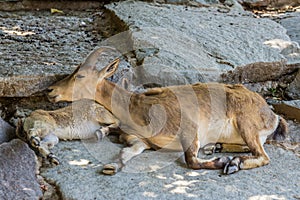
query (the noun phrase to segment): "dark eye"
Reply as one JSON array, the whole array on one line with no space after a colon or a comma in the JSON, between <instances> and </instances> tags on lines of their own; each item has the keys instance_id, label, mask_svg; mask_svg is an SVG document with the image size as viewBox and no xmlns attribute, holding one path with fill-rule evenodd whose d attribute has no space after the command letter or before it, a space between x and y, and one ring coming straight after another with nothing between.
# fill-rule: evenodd
<instances>
[{"instance_id":1,"label":"dark eye","mask_svg":"<svg viewBox=\"0 0 300 200\"><path fill-rule=\"evenodd\" d=\"M78 79L83 78L85 77L85 76L79 74L74 77L76 78L80 78Z\"/></svg>"}]
</instances>

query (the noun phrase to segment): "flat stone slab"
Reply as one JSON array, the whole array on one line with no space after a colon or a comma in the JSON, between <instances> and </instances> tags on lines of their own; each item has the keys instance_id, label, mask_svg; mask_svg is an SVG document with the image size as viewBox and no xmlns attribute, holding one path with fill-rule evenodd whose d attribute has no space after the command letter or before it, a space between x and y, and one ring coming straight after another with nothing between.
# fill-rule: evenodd
<instances>
[{"instance_id":1,"label":"flat stone slab","mask_svg":"<svg viewBox=\"0 0 300 200\"><path fill-rule=\"evenodd\" d=\"M273 104L274 108L277 113L280 113L291 119L294 119L300 122L300 100L293 100L291 101L281 101L283 102Z\"/></svg>"},{"instance_id":2,"label":"flat stone slab","mask_svg":"<svg viewBox=\"0 0 300 200\"><path fill-rule=\"evenodd\" d=\"M107 5L106 8L112 12L124 22L132 33L132 46L127 50L134 50L139 66L135 68L137 76L137 81L145 83L156 83L160 85L169 85L199 82L216 81L220 81L220 75L236 68L258 63L259 67L263 68L265 63L281 65L283 59L291 63L300 62L300 53L292 56L286 51L282 51L286 48L293 48L291 41L284 28L277 23L269 19L254 18L250 12L225 11L221 9L211 7L207 8L199 8L171 5L154 4L136 1L124 1ZM282 45L283 42L286 46Z\"/></svg>"},{"instance_id":3,"label":"flat stone slab","mask_svg":"<svg viewBox=\"0 0 300 200\"><path fill-rule=\"evenodd\" d=\"M38 199L42 197L42 192L36 176L37 170L37 160L34 152L29 148L27 144L17 138L8 143L4 143L0 145L0 195L1 199L9 200L12 199L22 199L27 200Z\"/></svg>"},{"instance_id":4,"label":"flat stone slab","mask_svg":"<svg viewBox=\"0 0 300 200\"><path fill-rule=\"evenodd\" d=\"M123 171L113 176L107 176L99 173L103 164L113 160L120 148L121 147L106 140L93 145L78 141L66 142L60 142L54 150L55 154L60 157L62 164L58 166L50 168L41 168L42 175L49 182L56 185L62 195L62 199L72 199L76 200L83 199L158 199L233 199L292 199L300 197L299 189L300 183L299 158L293 153L271 145L265 145L266 150L271 159L271 163L266 166L250 170L244 170L232 175L220 175L220 171L216 170L195 170L187 169L181 157L181 153L161 153L154 151L148 151L131 160ZM221 156L219 153L213 156Z\"/></svg>"}]
</instances>

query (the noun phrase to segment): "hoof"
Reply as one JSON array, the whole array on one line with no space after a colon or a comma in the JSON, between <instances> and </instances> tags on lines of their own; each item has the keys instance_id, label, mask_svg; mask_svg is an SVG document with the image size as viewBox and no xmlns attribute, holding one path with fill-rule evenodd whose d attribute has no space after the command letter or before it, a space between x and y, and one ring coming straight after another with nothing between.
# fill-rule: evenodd
<instances>
[{"instance_id":1,"label":"hoof","mask_svg":"<svg viewBox=\"0 0 300 200\"><path fill-rule=\"evenodd\" d=\"M40 139L37 137L32 136L30 139L30 143L34 148L38 148L40 145Z\"/></svg>"},{"instance_id":2,"label":"hoof","mask_svg":"<svg viewBox=\"0 0 300 200\"><path fill-rule=\"evenodd\" d=\"M97 138L97 141L102 141L105 136L105 133L104 133L99 129L95 131L95 134Z\"/></svg>"},{"instance_id":3,"label":"hoof","mask_svg":"<svg viewBox=\"0 0 300 200\"><path fill-rule=\"evenodd\" d=\"M234 158L228 162L226 164L223 170L223 173L228 175L231 174L238 172L240 170L240 166L239 168L241 162L239 158L237 157Z\"/></svg>"},{"instance_id":4,"label":"hoof","mask_svg":"<svg viewBox=\"0 0 300 200\"><path fill-rule=\"evenodd\" d=\"M48 159L50 163L55 165L59 165L60 163L59 159L54 155L52 153L48 155Z\"/></svg>"},{"instance_id":5,"label":"hoof","mask_svg":"<svg viewBox=\"0 0 300 200\"><path fill-rule=\"evenodd\" d=\"M209 144L205 146L204 146L203 150L204 154L208 155L212 155L215 151L215 144Z\"/></svg>"},{"instance_id":6,"label":"hoof","mask_svg":"<svg viewBox=\"0 0 300 200\"><path fill-rule=\"evenodd\" d=\"M215 143L215 151L213 152L217 153L221 153L222 152L222 148L223 148L221 143L217 143L216 145Z\"/></svg>"},{"instance_id":7,"label":"hoof","mask_svg":"<svg viewBox=\"0 0 300 200\"><path fill-rule=\"evenodd\" d=\"M119 168L117 163L110 163L112 164L108 164L104 165L104 167L102 171L103 174L108 175L113 175L117 173L118 169Z\"/></svg>"}]
</instances>

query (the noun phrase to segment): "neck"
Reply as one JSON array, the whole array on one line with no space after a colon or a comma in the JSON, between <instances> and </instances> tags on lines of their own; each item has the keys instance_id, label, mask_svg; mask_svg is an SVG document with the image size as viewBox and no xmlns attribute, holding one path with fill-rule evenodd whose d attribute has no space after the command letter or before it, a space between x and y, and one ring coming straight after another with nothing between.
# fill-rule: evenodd
<instances>
[{"instance_id":1,"label":"neck","mask_svg":"<svg viewBox=\"0 0 300 200\"><path fill-rule=\"evenodd\" d=\"M122 105L126 105L127 100L129 101L132 94L114 83L107 80L103 80L99 86L97 88L95 100L100 104L103 105L107 109L114 114L115 114L115 110L119 110Z\"/></svg>"},{"instance_id":2,"label":"neck","mask_svg":"<svg viewBox=\"0 0 300 200\"><path fill-rule=\"evenodd\" d=\"M161 117L154 118L149 115L150 109L152 105L158 103L156 98L148 98L143 94L136 94L128 91L109 81L105 80L98 85L96 93L96 101L102 105L114 115L120 122L120 128L124 131L129 134L139 135L142 137L147 137L147 138L152 136L153 124L160 124L163 122L157 120L161 120ZM163 116L165 115L159 115L161 109L155 111L155 115ZM161 90L157 91L160 92ZM149 124L152 123L152 125Z\"/></svg>"}]
</instances>

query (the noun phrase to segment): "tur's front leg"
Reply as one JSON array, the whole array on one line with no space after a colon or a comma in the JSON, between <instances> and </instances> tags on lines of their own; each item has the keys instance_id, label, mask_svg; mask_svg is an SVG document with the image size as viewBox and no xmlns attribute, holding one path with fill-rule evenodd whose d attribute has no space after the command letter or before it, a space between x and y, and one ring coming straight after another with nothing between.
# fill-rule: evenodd
<instances>
[{"instance_id":1,"label":"tur's front leg","mask_svg":"<svg viewBox=\"0 0 300 200\"><path fill-rule=\"evenodd\" d=\"M122 169L129 160L136 156L140 154L145 150L151 148L146 144L142 141L142 140L135 136L133 135L123 134L120 136L120 140L122 140L126 142L126 144L130 147L123 148L120 153L119 156L118 160L116 162L104 165L103 171L103 174L109 175L113 175Z\"/></svg>"},{"instance_id":2,"label":"tur's front leg","mask_svg":"<svg viewBox=\"0 0 300 200\"><path fill-rule=\"evenodd\" d=\"M41 131L43 130L40 129L39 129L34 128L30 129L28 134L27 136L27 140L28 140L30 145L35 148L38 148L40 145L41 140L40 136L42 135Z\"/></svg>"},{"instance_id":3,"label":"tur's front leg","mask_svg":"<svg viewBox=\"0 0 300 200\"><path fill-rule=\"evenodd\" d=\"M51 164L53 164L57 165L61 162L59 160L49 149L53 148L59 141L58 137L56 135L52 134L50 134L43 138L43 139L40 143L40 144L37 149L38 151L42 156L43 157L48 159Z\"/></svg>"},{"instance_id":4,"label":"tur's front leg","mask_svg":"<svg viewBox=\"0 0 300 200\"><path fill-rule=\"evenodd\" d=\"M231 174L244 169L250 169L262 166L269 164L270 160L261 143L258 134L254 135L254 136L249 132L248 134L244 134L243 137L247 144L252 154L251 156L237 156L231 159L226 165L223 170L224 175L225 174Z\"/></svg>"},{"instance_id":5,"label":"tur's front leg","mask_svg":"<svg viewBox=\"0 0 300 200\"><path fill-rule=\"evenodd\" d=\"M187 164L188 168L195 169L195 170L200 169L223 169L226 164L231 160L229 157L213 158L209 160L205 159L202 159L198 158L198 154L200 147L200 143L196 134L192 137L191 135L182 135L181 138L181 142L184 152L186 164Z\"/></svg>"},{"instance_id":6,"label":"tur's front leg","mask_svg":"<svg viewBox=\"0 0 300 200\"><path fill-rule=\"evenodd\" d=\"M186 150L184 156L185 154L185 159L186 163L189 168L197 170L198 169L223 169L226 164L227 163L231 160L230 159L229 157L213 158L209 160L203 159L198 158L197 156L198 152L195 151L197 145L192 144L191 147Z\"/></svg>"}]
</instances>

